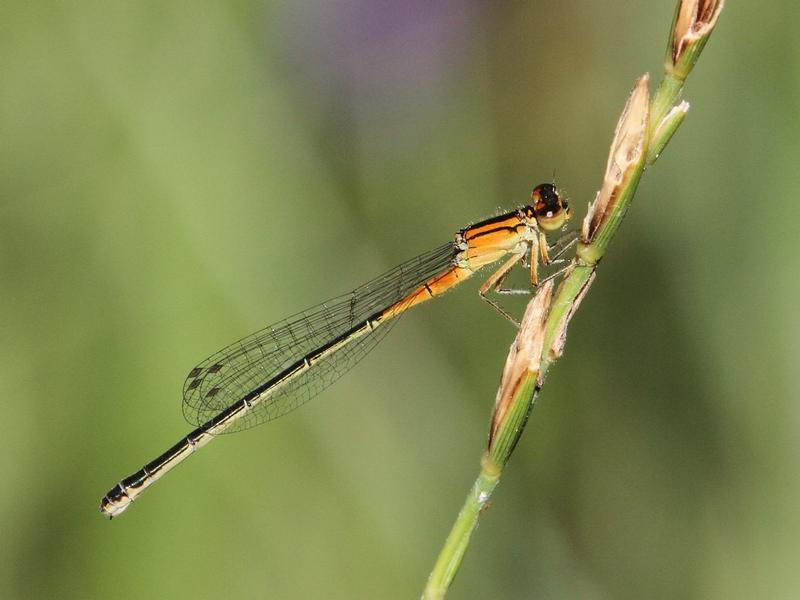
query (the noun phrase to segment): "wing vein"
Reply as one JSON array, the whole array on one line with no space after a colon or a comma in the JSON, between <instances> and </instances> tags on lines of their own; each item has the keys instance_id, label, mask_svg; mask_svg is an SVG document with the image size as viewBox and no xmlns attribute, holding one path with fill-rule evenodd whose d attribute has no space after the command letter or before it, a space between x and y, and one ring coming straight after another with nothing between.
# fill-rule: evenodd
<instances>
[{"instance_id":1,"label":"wing vein","mask_svg":"<svg viewBox=\"0 0 800 600\"><path fill-rule=\"evenodd\" d=\"M236 403L264 394L248 413L232 425L226 432L240 431L277 418L293 410L316 395L335 381L362 359L390 330L397 318L373 328L368 327L348 342L347 333L356 330L382 311L401 300L430 279L445 272L453 266L458 249L452 241L406 262L362 285L351 292L331 299L264 328L220 350L197 365L185 380L183 391L183 412L187 420L197 426L204 424ZM323 350L337 340L344 341L329 353L322 354L311 366L279 386L272 385L276 379L298 362Z\"/></svg>"}]
</instances>

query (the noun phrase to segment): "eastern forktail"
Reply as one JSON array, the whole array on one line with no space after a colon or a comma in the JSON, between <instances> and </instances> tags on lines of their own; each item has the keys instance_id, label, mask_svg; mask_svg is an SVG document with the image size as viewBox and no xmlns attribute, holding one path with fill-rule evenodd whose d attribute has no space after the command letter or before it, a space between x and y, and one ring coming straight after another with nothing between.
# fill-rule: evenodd
<instances>
[{"instance_id":1,"label":"eastern forktail","mask_svg":"<svg viewBox=\"0 0 800 600\"><path fill-rule=\"evenodd\" d=\"M101 501L100 511L110 517L118 516L142 493L162 476L219 434L243 430L279 417L293 410L319 393L365 356L389 330L397 317L413 306L442 294L471 276L479 269L508 257L480 288L480 296L507 318L514 320L495 302L486 296L489 290L503 293L502 284L511 269L519 262L529 258L531 283L538 285L538 263L551 264L545 232L561 229L570 217L570 208L553 184L540 184L533 189L529 205L468 227L458 232L452 241L406 262L345 295L337 297L252 334L210 356L190 371L183 387L183 414L197 428L160 456L112 488Z\"/></svg>"}]
</instances>

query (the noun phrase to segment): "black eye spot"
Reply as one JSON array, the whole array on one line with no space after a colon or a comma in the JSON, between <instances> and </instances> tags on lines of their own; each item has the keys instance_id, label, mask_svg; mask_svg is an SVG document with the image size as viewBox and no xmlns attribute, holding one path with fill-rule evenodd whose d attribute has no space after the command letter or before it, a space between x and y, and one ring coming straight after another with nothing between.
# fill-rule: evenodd
<instances>
[{"instance_id":1,"label":"black eye spot","mask_svg":"<svg viewBox=\"0 0 800 600\"><path fill-rule=\"evenodd\" d=\"M542 200L546 205L555 207L559 204L558 197L554 187L548 184L540 186L540 196Z\"/></svg>"},{"instance_id":2,"label":"black eye spot","mask_svg":"<svg viewBox=\"0 0 800 600\"><path fill-rule=\"evenodd\" d=\"M545 231L554 231L562 227L571 216L567 201L561 197L554 184L549 184L545 183L537 186L533 189L531 196L532 204L531 204L538 226Z\"/></svg>"},{"instance_id":3,"label":"black eye spot","mask_svg":"<svg viewBox=\"0 0 800 600\"><path fill-rule=\"evenodd\" d=\"M542 184L533 189L532 197L536 214L540 216L552 216L556 214L566 207L563 203L554 185L550 184Z\"/></svg>"}]
</instances>

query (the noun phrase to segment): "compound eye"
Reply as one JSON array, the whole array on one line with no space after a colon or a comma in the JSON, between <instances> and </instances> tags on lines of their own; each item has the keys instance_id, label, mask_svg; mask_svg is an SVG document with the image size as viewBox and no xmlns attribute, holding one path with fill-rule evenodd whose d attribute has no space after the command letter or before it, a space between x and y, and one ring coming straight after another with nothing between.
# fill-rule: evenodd
<instances>
[{"instance_id":1,"label":"compound eye","mask_svg":"<svg viewBox=\"0 0 800 600\"><path fill-rule=\"evenodd\" d=\"M552 184L540 184L533 189L531 197L533 210L538 224L543 230L548 231L556 230L562 227L571 216L571 212L566 199L562 199L556 187Z\"/></svg>"}]
</instances>

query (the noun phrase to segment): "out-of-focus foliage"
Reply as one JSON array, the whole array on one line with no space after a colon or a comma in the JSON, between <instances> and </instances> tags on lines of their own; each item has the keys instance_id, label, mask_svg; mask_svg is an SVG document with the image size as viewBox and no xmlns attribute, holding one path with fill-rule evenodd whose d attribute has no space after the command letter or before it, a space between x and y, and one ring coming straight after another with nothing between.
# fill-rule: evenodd
<instances>
[{"instance_id":1,"label":"out-of-focus foliage","mask_svg":"<svg viewBox=\"0 0 800 600\"><path fill-rule=\"evenodd\" d=\"M674 6L669 2L347 2L3 3L0 9L0 359L4 450L0 459L0 598L415 598L477 469L499 376L513 331L475 296L476 282L403 318L387 341L343 380L301 411L268 426L217 441L159 484L121 518L109 524L96 513L101 494L187 432L178 401L183 377L195 363L231 340L353 286L442 241L470 222L525 202L531 186L554 175L573 200L578 221L599 185L614 124L633 80L647 69L658 80ZM566 354L550 374L547 387L451 592L452 598L793 598L800 594L800 440L798 287L800 36L783 9L731 1L688 85L689 117L654 169L646 174L634 205L570 331Z\"/></svg>"}]
</instances>

